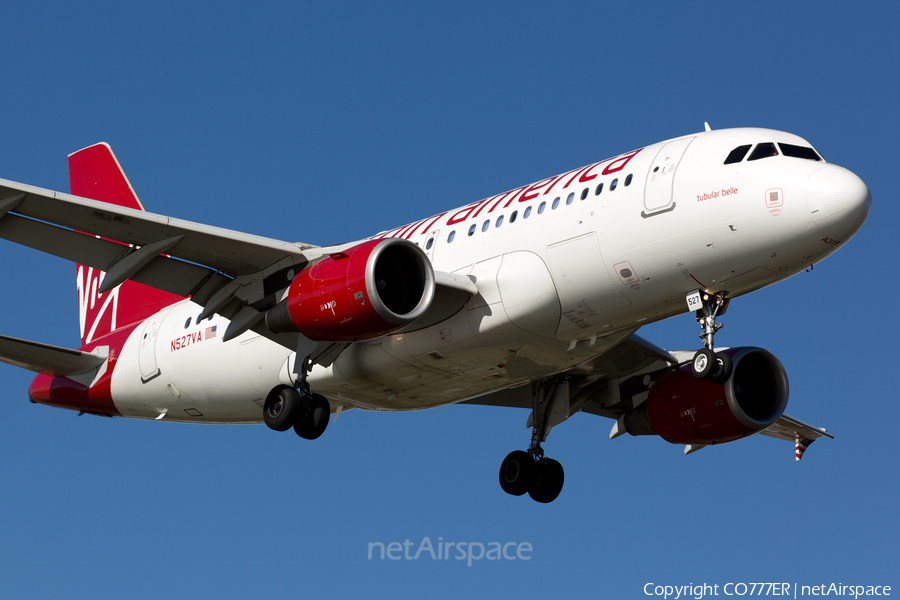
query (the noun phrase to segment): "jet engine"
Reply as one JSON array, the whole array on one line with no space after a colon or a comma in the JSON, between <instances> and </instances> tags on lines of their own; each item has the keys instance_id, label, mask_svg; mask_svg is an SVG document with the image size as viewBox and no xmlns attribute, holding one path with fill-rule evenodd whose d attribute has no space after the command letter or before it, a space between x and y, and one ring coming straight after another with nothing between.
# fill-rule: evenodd
<instances>
[{"instance_id":1,"label":"jet engine","mask_svg":"<svg viewBox=\"0 0 900 600\"><path fill-rule=\"evenodd\" d=\"M711 444L728 442L749 436L768 427L781 417L786 407L789 392L787 375L780 361L765 349L747 347L725 350L733 358L733 373L724 384L718 385L708 380L698 380L692 375L690 365L683 366L665 374L651 384L647 400L635 409L620 417L617 427L633 435L658 435L669 442L677 444Z\"/></svg>"},{"instance_id":2,"label":"jet engine","mask_svg":"<svg viewBox=\"0 0 900 600\"><path fill-rule=\"evenodd\" d=\"M424 314L431 304L435 291L435 279L431 263L419 247L406 240L392 238L381 240L371 240L329 255L297 274L290 284L286 298L269 310L266 316L267 326L275 333L299 332L311 340L348 342L375 338L412 323Z\"/></svg>"}]
</instances>

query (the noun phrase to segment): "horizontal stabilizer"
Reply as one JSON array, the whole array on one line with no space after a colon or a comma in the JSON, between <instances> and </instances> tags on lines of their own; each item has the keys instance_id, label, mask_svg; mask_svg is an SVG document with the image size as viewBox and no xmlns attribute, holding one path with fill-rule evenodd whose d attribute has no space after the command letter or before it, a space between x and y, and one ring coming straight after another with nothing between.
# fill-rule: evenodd
<instances>
[{"instance_id":1,"label":"horizontal stabilizer","mask_svg":"<svg viewBox=\"0 0 900 600\"><path fill-rule=\"evenodd\" d=\"M97 368L105 361L105 357L80 351L0 335L0 361L45 375L54 377L75 375L87 373Z\"/></svg>"}]
</instances>

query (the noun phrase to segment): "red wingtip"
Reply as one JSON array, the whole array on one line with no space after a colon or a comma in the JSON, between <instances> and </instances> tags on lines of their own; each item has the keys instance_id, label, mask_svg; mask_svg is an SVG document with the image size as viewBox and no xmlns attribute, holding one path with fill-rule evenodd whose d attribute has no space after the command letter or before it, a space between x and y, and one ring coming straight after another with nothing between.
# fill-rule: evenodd
<instances>
[{"instance_id":1,"label":"red wingtip","mask_svg":"<svg viewBox=\"0 0 900 600\"><path fill-rule=\"evenodd\" d=\"M143 207L109 145L101 142L73 153L68 157L69 167L70 190L73 195L79 196L133 209L144 210Z\"/></svg>"}]
</instances>

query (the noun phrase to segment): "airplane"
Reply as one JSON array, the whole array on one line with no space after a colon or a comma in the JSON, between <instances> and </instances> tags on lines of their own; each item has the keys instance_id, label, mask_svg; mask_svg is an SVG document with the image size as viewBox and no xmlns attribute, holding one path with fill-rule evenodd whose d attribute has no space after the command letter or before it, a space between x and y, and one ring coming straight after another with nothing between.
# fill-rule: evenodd
<instances>
[{"instance_id":1,"label":"airplane","mask_svg":"<svg viewBox=\"0 0 900 600\"><path fill-rule=\"evenodd\" d=\"M108 144L96 144L69 155L70 195L0 179L0 238L75 262L81 338L78 351L0 335L0 361L38 372L28 390L31 402L100 416L201 423L261 423L312 441L345 409L407 411L461 403L526 408L531 435L527 448L512 451L502 462L498 477L503 491L547 504L559 496L564 483L564 468L542 450L550 431L580 411L613 421L609 437L653 435L684 447L684 454L758 433L794 442L797 461L811 442L831 433L784 414L790 388L784 366L770 351L756 347L716 347L714 337L732 300L806 270L839 249L862 227L872 204L866 183L847 169L826 162L805 138L760 127L704 131L649 145L354 241L321 247L261 237L146 212ZM635 334L643 325L692 311L701 327L701 349L669 352Z\"/></svg>"}]
</instances>

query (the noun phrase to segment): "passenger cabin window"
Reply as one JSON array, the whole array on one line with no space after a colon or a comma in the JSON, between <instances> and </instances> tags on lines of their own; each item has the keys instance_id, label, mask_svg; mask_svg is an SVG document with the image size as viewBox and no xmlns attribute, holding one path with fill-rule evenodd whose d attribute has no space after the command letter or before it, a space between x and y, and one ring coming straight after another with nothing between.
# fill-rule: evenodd
<instances>
[{"instance_id":1,"label":"passenger cabin window","mask_svg":"<svg viewBox=\"0 0 900 600\"><path fill-rule=\"evenodd\" d=\"M732 150L725 159L724 164L729 164L738 163L742 161L751 147L751 144L746 144L738 147Z\"/></svg>"},{"instance_id":2,"label":"passenger cabin window","mask_svg":"<svg viewBox=\"0 0 900 600\"><path fill-rule=\"evenodd\" d=\"M609 191L614 191L616 188L618 183L618 179L614 179L610 184L609 189L611 190Z\"/></svg>"},{"instance_id":3,"label":"passenger cabin window","mask_svg":"<svg viewBox=\"0 0 900 600\"><path fill-rule=\"evenodd\" d=\"M430 238L426 243L426 250L430 250L432 247L434 242L434 238Z\"/></svg>"},{"instance_id":4,"label":"passenger cabin window","mask_svg":"<svg viewBox=\"0 0 900 600\"><path fill-rule=\"evenodd\" d=\"M515 211L510 215L510 219L509 221L510 223L514 223L516 220L519 212Z\"/></svg>"},{"instance_id":5,"label":"passenger cabin window","mask_svg":"<svg viewBox=\"0 0 900 600\"><path fill-rule=\"evenodd\" d=\"M627 175L625 179L624 184L626 187L630 185L632 181L634 175L630 174L628 175Z\"/></svg>"},{"instance_id":6,"label":"passenger cabin window","mask_svg":"<svg viewBox=\"0 0 900 600\"><path fill-rule=\"evenodd\" d=\"M532 211L532 207L529 206L528 208L527 206L523 214L523 218L526 219L530 216Z\"/></svg>"},{"instance_id":7,"label":"passenger cabin window","mask_svg":"<svg viewBox=\"0 0 900 600\"><path fill-rule=\"evenodd\" d=\"M448 243L454 242L453 241L455 237L455 229L453 232L452 230L448 236Z\"/></svg>"},{"instance_id":8,"label":"passenger cabin window","mask_svg":"<svg viewBox=\"0 0 900 600\"><path fill-rule=\"evenodd\" d=\"M596 186L595 195L600 195L600 194L602 191L603 187L603 183L599 183L597 187Z\"/></svg>"},{"instance_id":9,"label":"passenger cabin window","mask_svg":"<svg viewBox=\"0 0 900 600\"><path fill-rule=\"evenodd\" d=\"M811 148L782 143L778 143L781 153L785 156L817 161L821 161L823 160L817 152Z\"/></svg>"},{"instance_id":10,"label":"passenger cabin window","mask_svg":"<svg viewBox=\"0 0 900 600\"><path fill-rule=\"evenodd\" d=\"M468 236L470 236L470 237L475 233L476 229L476 225L474 224L472 224L469 229L468 232Z\"/></svg>"},{"instance_id":11,"label":"passenger cabin window","mask_svg":"<svg viewBox=\"0 0 900 600\"><path fill-rule=\"evenodd\" d=\"M778 152L774 143L767 142L769 143L761 143L756 146L750 155L747 160L752 161L763 159L769 157L777 156Z\"/></svg>"}]
</instances>

